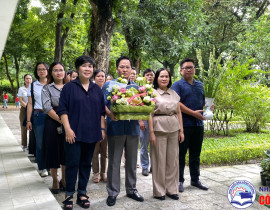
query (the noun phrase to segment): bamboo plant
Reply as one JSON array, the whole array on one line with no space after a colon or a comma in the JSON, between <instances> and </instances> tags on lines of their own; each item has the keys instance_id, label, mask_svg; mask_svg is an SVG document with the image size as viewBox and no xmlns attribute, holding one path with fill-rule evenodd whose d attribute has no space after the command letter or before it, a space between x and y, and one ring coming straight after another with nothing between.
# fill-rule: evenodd
<instances>
[{"instance_id":1,"label":"bamboo plant","mask_svg":"<svg viewBox=\"0 0 270 210\"><path fill-rule=\"evenodd\" d=\"M204 70L204 65L202 59L201 50L199 49L196 50L199 68L200 70L198 78L200 81L204 83L204 91L205 97L212 98L214 98L218 90L219 86L221 82L224 78L225 73L227 69L228 64L230 61L230 59L224 60L222 60L223 53L221 53L216 59L215 49L214 47L212 52L210 52L209 62L209 66L208 70ZM223 61L223 64L221 64L221 61Z\"/></svg>"}]
</instances>

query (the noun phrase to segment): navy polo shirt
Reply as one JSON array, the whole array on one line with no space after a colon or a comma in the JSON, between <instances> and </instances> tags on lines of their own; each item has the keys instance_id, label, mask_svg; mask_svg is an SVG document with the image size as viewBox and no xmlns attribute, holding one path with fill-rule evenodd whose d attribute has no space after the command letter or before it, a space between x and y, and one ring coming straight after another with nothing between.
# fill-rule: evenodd
<instances>
[{"instance_id":1,"label":"navy polo shirt","mask_svg":"<svg viewBox=\"0 0 270 210\"><path fill-rule=\"evenodd\" d=\"M182 79L174 83L171 88L180 96L180 102L190 109L194 111L197 110L203 110L204 103L205 99L203 89L203 83L197 80L194 80L192 85L184 79L182 77ZM196 118L192 116L186 114L182 112L183 124L184 127L197 126L204 126L203 121Z\"/></svg>"},{"instance_id":2,"label":"navy polo shirt","mask_svg":"<svg viewBox=\"0 0 270 210\"><path fill-rule=\"evenodd\" d=\"M93 143L102 140L101 125L101 115L105 116L105 107L103 94L99 86L90 81L88 91L85 90L82 85L78 78L66 84L65 84L60 95L59 104L58 108L57 113L60 116L67 113L71 129L75 132L76 137L76 141L84 142L89 143Z\"/></svg>"},{"instance_id":3,"label":"navy polo shirt","mask_svg":"<svg viewBox=\"0 0 270 210\"><path fill-rule=\"evenodd\" d=\"M107 135L110 136L130 135L135 136L139 136L140 132L140 128L138 120L122 120L114 121L110 119L112 118L107 117ZM111 103L108 99L107 101L108 90L107 89L111 81L104 83L102 90L104 94L105 105L110 109ZM131 80L129 84L136 84L133 82ZM115 80L112 81L116 81L116 78Z\"/></svg>"}]
</instances>

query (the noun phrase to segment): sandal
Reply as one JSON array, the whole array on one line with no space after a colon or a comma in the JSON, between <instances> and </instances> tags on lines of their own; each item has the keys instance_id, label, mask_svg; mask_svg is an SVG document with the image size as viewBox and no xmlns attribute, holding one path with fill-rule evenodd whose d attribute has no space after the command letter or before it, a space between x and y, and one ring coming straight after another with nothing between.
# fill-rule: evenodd
<instances>
[{"instance_id":1,"label":"sandal","mask_svg":"<svg viewBox=\"0 0 270 210\"><path fill-rule=\"evenodd\" d=\"M73 200L73 195L71 196L67 196L65 200L62 202L64 205L64 210L72 210L73 208L73 203L72 198Z\"/></svg>"},{"instance_id":2,"label":"sandal","mask_svg":"<svg viewBox=\"0 0 270 210\"><path fill-rule=\"evenodd\" d=\"M76 203L83 208L89 208L90 206L90 201L88 199L89 197L85 194L79 194L78 192L77 196L77 200ZM85 199L80 199L82 198L87 198Z\"/></svg>"},{"instance_id":3,"label":"sandal","mask_svg":"<svg viewBox=\"0 0 270 210\"><path fill-rule=\"evenodd\" d=\"M100 174L99 173L95 173L94 172L93 177L92 179L94 183L99 183L100 179Z\"/></svg>"}]
</instances>

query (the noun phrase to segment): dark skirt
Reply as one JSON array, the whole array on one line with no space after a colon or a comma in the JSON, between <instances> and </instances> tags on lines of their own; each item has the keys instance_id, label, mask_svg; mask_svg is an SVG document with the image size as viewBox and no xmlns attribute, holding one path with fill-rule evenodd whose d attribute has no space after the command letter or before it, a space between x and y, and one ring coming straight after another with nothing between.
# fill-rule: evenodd
<instances>
[{"instance_id":1,"label":"dark skirt","mask_svg":"<svg viewBox=\"0 0 270 210\"><path fill-rule=\"evenodd\" d=\"M48 115L45 121L44 136L43 144L44 142L44 154L46 162L46 168L60 168L60 165L65 165L65 158L64 145L65 137L63 134L59 134L56 128L61 126L61 124L51 118Z\"/></svg>"}]
</instances>

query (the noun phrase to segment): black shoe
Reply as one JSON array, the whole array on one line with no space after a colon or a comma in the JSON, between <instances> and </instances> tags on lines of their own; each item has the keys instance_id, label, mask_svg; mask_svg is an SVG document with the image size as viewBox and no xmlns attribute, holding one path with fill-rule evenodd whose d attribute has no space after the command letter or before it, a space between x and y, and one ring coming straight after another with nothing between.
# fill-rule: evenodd
<instances>
[{"instance_id":1,"label":"black shoe","mask_svg":"<svg viewBox=\"0 0 270 210\"><path fill-rule=\"evenodd\" d=\"M200 180L196 181L191 181L191 185L200 189L204 190L208 190L208 187L202 184Z\"/></svg>"},{"instance_id":2,"label":"black shoe","mask_svg":"<svg viewBox=\"0 0 270 210\"><path fill-rule=\"evenodd\" d=\"M142 175L147 176L149 175L148 170L149 169L142 169Z\"/></svg>"},{"instance_id":3,"label":"black shoe","mask_svg":"<svg viewBox=\"0 0 270 210\"><path fill-rule=\"evenodd\" d=\"M165 196L154 196L155 199L161 200L165 200Z\"/></svg>"},{"instance_id":4,"label":"black shoe","mask_svg":"<svg viewBox=\"0 0 270 210\"><path fill-rule=\"evenodd\" d=\"M116 202L116 197L114 196L108 196L107 200L106 201L107 205L110 206L114 206Z\"/></svg>"},{"instance_id":5,"label":"black shoe","mask_svg":"<svg viewBox=\"0 0 270 210\"><path fill-rule=\"evenodd\" d=\"M179 192L184 192L183 182L179 182L179 187L178 185L179 188Z\"/></svg>"},{"instance_id":6,"label":"black shoe","mask_svg":"<svg viewBox=\"0 0 270 210\"><path fill-rule=\"evenodd\" d=\"M127 198L128 197L137 201L143 202L144 200L144 198L139 194L137 190L134 190L132 194L127 194Z\"/></svg>"},{"instance_id":7,"label":"black shoe","mask_svg":"<svg viewBox=\"0 0 270 210\"><path fill-rule=\"evenodd\" d=\"M168 197L174 200L179 200L179 198L178 194L166 194Z\"/></svg>"}]
</instances>

